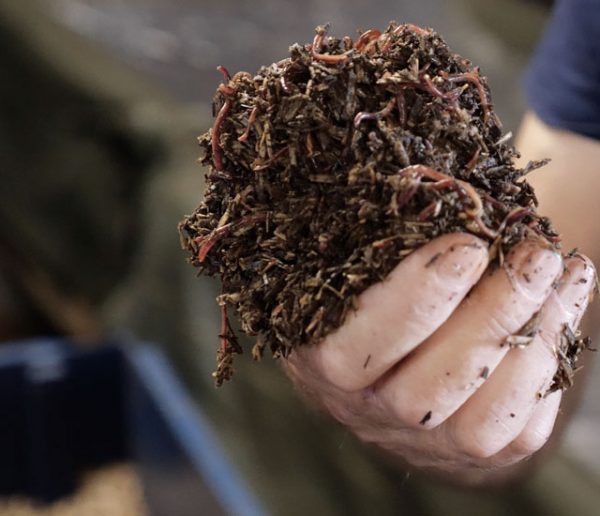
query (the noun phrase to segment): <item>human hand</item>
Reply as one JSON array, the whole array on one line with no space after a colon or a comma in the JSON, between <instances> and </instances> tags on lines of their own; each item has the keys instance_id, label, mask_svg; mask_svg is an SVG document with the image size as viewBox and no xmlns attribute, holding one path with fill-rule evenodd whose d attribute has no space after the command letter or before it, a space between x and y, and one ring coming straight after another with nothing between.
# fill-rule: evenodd
<instances>
[{"instance_id":1,"label":"human hand","mask_svg":"<svg viewBox=\"0 0 600 516\"><path fill-rule=\"evenodd\" d=\"M536 452L550 437L561 400L560 390L545 397L558 365L555 351L565 324L575 329L584 313L595 282L595 269L587 257L575 256L562 260L560 255L534 240L523 241L507 255L504 267L488 268L487 244L469 234L449 234L436 239L414 252L396 267L384 282L371 286L360 297L357 311L349 315L343 326L316 345L297 348L283 364L289 376L308 395L363 440L374 443L414 465L445 471L466 471L512 464ZM539 331L527 348L511 348L505 340L519 331L541 308Z\"/></svg>"}]
</instances>

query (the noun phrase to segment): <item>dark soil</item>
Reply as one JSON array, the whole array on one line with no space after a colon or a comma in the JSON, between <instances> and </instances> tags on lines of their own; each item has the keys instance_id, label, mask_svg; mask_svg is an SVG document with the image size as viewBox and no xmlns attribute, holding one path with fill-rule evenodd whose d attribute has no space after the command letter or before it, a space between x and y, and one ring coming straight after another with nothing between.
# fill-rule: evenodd
<instances>
[{"instance_id":1,"label":"dark soil","mask_svg":"<svg viewBox=\"0 0 600 516\"><path fill-rule=\"evenodd\" d=\"M204 274L221 276L222 324L215 377L218 385L231 377L233 355L242 351L228 322L227 307L234 307L244 333L258 337L252 352L259 359L267 346L275 357L287 356L294 347L316 342L341 325L361 291L381 280L406 256L432 239L448 232L467 232L489 241L492 260L501 267L505 253L524 238L534 238L556 248L559 238L548 220L536 213L537 200L524 175L545 163L536 161L519 170L512 162L517 155L493 110L486 80L469 61L453 53L435 31L415 26L391 24L383 33L370 29L355 39L329 37L325 27L318 27L312 44L292 44L288 57L255 73L239 72L232 77L220 66L224 79L214 99L215 126L199 138L207 168L205 197L198 209L180 224L183 245L191 254L191 262Z\"/></svg>"}]
</instances>

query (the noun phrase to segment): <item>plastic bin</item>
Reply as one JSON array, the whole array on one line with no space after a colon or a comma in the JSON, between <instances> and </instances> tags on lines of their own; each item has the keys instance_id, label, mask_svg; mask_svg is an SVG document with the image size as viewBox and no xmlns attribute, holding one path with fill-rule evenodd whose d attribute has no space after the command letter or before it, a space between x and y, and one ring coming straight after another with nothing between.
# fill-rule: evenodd
<instances>
[{"instance_id":1,"label":"plastic bin","mask_svg":"<svg viewBox=\"0 0 600 516\"><path fill-rule=\"evenodd\" d=\"M162 353L146 343L107 343L87 351L55 338L0 345L0 495L21 494L47 503L74 491L82 471L116 460L129 460L134 462L140 475L148 508L154 516L243 515L266 515L225 456L215 435L196 405L191 400Z\"/></svg>"}]
</instances>

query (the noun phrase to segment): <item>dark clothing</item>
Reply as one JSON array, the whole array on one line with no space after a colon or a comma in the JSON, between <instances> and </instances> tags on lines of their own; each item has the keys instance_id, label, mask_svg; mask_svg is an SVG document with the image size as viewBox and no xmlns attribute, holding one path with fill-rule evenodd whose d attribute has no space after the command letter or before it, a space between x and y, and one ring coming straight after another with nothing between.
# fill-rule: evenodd
<instances>
[{"instance_id":1,"label":"dark clothing","mask_svg":"<svg viewBox=\"0 0 600 516\"><path fill-rule=\"evenodd\" d=\"M526 78L526 87L528 103L542 121L551 126L567 130L596 139L600 139L600 0L562 0L557 3L554 13L532 62Z\"/></svg>"}]
</instances>

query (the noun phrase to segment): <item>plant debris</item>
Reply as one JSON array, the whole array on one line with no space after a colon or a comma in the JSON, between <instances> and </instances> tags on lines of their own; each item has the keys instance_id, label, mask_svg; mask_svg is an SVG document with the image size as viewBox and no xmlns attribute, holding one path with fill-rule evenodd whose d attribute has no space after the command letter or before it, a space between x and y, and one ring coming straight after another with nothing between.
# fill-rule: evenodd
<instances>
[{"instance_id":1,"label":"plant debris","mask_svg":"<svg viewBox=\"0 0 600 516\"><path fill-rule=\"evenodd\" d=\"M420 424L424 426L431 418L432 416L432 411L428 411L423 417L420 421Z\"/></svg>"},{"instance_id":2,"label":"plant debris","mask_svg":"<svg viewBox=\"0 0 600 516\"><path fill-rule=\"evenodd\" d=\"M573 386L575 373L582 368L577 366L578 360L581 354L586 350L593 351L597 351L591 345L591 341L590 337L582 337L579 331L574 332L568 324L565 324L561 333L561 339L556 351L559 366L552 383L545 396L557 390L564 390Z\"/></svg>"},{"instance_id":3,"label":"plant debris","mask_svg":"<svg viewBox=\"0 0 600 516\"><path fill-rule=\"evenodd\" d=\"M267 347L275 357L287 357L294 347L317 342L339 326L354 307L357 296L369 286L384 279L401 260L433 238L449 232L469 232L490 242L491 258L501 265L506 251L525 238L535 238L557 248L559 237L547 219L536 214L537 198L523 176L546 163L538 160L519 170L513 163L518 153L508 142L493 108L486 78L467 60L453 53L434 30L392 22L385 31L368 30L355 39L328 36L328 27L318 27L312 43L291 45L288 57L261 69L255 75L242 71L231 77L225 68L219 67L224 79L214 98L214 126L198 140L204 152L202 163L208 166L205 197L197 210L180 224L183 247L191 253L191 263L204 274L221 276L223 292L218 298L223 318L215 379L218 385L232 376L232 356L242 351L229 325L227 306L236 309L243 333L259 337L251 353L258 360Z\"/></svg>"},{"instance_id":4,"label":"plant debris","mask_svg":"<svg viewBox=\"0 0 600 516\"><path fill-rule=\"evenodd\" d=\"M507 345L511 348L524 348L530 345L533 340L538 333L540 324L542 317L542 311L540 308L517 333L509 336L501 343L501 347Z\"/></svg>"}]
</instances>

